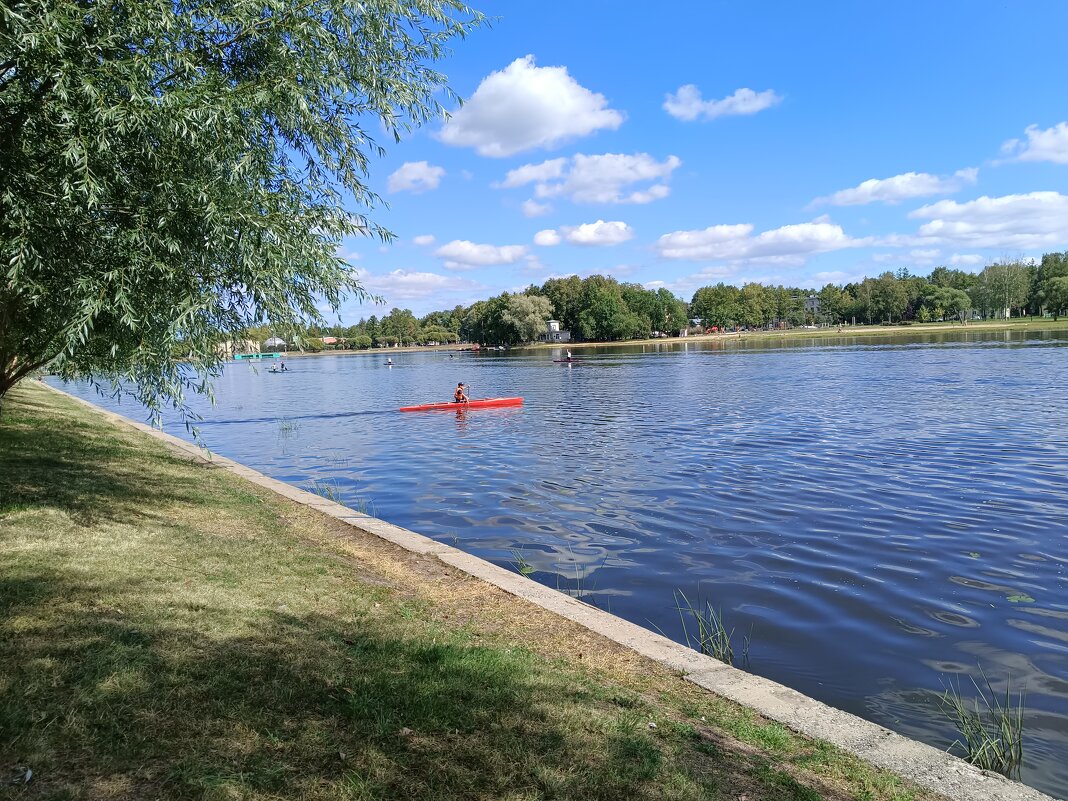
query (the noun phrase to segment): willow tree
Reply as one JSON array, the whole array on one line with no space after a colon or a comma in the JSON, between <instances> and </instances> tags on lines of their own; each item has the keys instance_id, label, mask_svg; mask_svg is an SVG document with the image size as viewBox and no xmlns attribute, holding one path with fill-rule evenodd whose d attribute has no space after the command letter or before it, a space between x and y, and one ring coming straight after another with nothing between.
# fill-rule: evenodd
<instances>
[{"instance_id":1,"label":"willow tree","mask_svg":"<svg viewBox=\"0 0 1068 801\"><path fill-rule=\"evenodd\" d=\"M399 141L404 133L443 114L443 102L453 102L444 76L433 68L452 42L483 22L481 16L456 0L52 0L3 0L0 9L0 399L20 379L43 366L59 375L127 385L152 408L174 401L219 369L222 341L264 322L282 328L311 323L362 287L336 251L343 238L354 235L392 237L367 216L380 200L366 183L371 159L383 152L377 136Z\"/></svg>"}]
</instances>

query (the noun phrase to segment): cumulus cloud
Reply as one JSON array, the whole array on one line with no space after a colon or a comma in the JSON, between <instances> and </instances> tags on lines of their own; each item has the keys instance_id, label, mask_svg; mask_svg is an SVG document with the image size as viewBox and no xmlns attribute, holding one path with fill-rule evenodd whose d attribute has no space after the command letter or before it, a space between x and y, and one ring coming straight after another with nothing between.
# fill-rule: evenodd
<instances>
[{"instance_id":1,"label":"cumulus cloud","mask_svg":"<svg viewBox=\"0 0 1068 801\"><path fill-rule=\"evenodd\" d=\"M522 205L522 211L524 216L528 218L533 218L546 215L552 211L552 205L539 203L532 199L527 199Z\"/></svg>"},{"instance_id":2,"label":"cumulus cloud","mask_svg":"<svg viewBox=\"0 0 1068 801\"><path fill-rule=\"evenodd\" d=\"M550 229L539 231L534 238L535 244L546 246L555 246L564 239L572 244L587 246L613 246L632 239L634 235L633 229L626 222L597 220L593 223L588 223L577 226L566 226L559 229Z\"/></svg>"},{"instance_id":3,"label":"cumulus cloud","mask_svg":"<svg viewBox=\"0 0 1068 801\"><path fill-rule=\"evenodd\" d=\"M838 191L831 195L814 199L811 205L827 204L837 206L865 205L876 202L895 204L908 199L956 192L968 185L976 184L978 168L961 169L950 176L938 176L925 173L910 172L884 179L869 179L855 187Z\"/></svg>"},{"instance_id":4,"label":"cumulus cloud","mask_svg":"<svg viewBox=\"0 0 1068 801\"><path fill-rule=\"evenodd\" d=\"M568 163L568 159L562 157L535 164L527 164L509 171L501 183L494 185L498 188L512 188L525 185L529 183L542 183L562 176Z\"/></svg>"},{"instance_id":5,"label":"cumulus cloud","mask_svg":"<svg viewBox=\"0 0 1068 801\"><path fill-rule=\"evenodd\" d=\"M534 244L541 246L556 246L561 242L561 238L557 231L553 229L545 229L537 232L533 238Z\"/></svg>"},{"instance_id":6,"label":"cumulus cloud","mask_svg":"<svg viewBox=\"0 0 1068 801\"><path fill-rule=\"evenodd\" d=\"M435 235L418 235L413 238L413 243L418 246L428 246L433 245L436 241Z\"/></svg>"},{"instance_id":7,"label":"cumulus cloud","mask_svg":"<svg viewBox=\"0 0 1068 801\"><path fill-rule=\"evenodd\" d=\"M741 283L733 280L737 272L735 268L726 266L718 266L714 267L707 267L696 273L688 275L669 281L660 279L643 282L643 288L654 290L664 288L674 293L685 296L687 300L692 292L701 287L722 282L735 283Z\"/></svg>"},{"instance_id":8,"label":"cumulus cloud","mask_svg":"<svg viewBox=\"0 0 1068 801\"><path fill-rule=\"evenodd\" d=\"M910 251L908 256L911 261L919 265L923 265L933 263L942 252L937 248L933 249L921 249L917 248Z\"/></svg>"},{"instance_id":9,"label":"cumulus cloud","mask_svg":"<svg viewBox=\"0 0 1068 801\"><path fill-rule=\"evenodd\" d=\"M571 159L555 159L537 164L524 165L507 173L499 188L513 188L534 183L534 194L539 199L566 197L576 203L643 204L667 197L670 192L667 182L674 170L681 166L681 160L673 155L661 162L646 153L624 154L576 155Z\"/></svg>"},{"instance_id":10,"label":"cumulus cloud","mask_svg":"<svg viewBox=\"0 0 1068 801\"><path fill-rule=\"evenodd\" d=\"M952 254L948 260L949 264L956 266L972 266L977 265L983 262L984 258L977 254Z\"/></svg>"},{"instance_id":11,"label":"cumulus cloud","mask_svg":"<svg viewBox=\"0 0 1068 801\"><path fill-rule=\"evenodd\" d=\"M484 288L477 282L457 276L449 276L428 272L408 271L400 269L388 273L376 274L360 270L359 277L364 286L373 294L382 296L388 302L403 300L416 300L448 292L470 292Z\"/></svg>"},{"instance_id":12,"label":"cumulus cloud","mask_svg":"<svg viewBox=\"0 0 1068 801\"><path fill-rule=\"evenodd\" d=\"M514 264L526 255L527 247L520 245L497 246L486 244L478 244L465 240L455 240L442 246L435 251L435 255L443 260L446 268L456 270L466 270L478 267L508 264Z\"/></svg>"},{"instance_id":13,"label":"cumulus cloud","mask_svg":"<svg viewBox=\"0 0 1068 801\"><path fill-rule=\"evenodd\" d=\"M524 257L524 269L534 272L543 273L546 271L547 267L541 262L537 254L529 254Z\"/></svg>"},{"instance_id":14,"label":"cumulus cloud","mask_svg":"<svg viewBox=\"0 0 1068 801\"><path fill-rule=\"evenodd\" d=\"M415 193L419 193L437 188L445 172L444 168L431 165L426 161L406 162L388 177L388 192L393 193L404 191L411 191Z\"/></svg>"},{"instance_id":15,"label":"cumulus cloud","mask_svg":"<svg viewBox=\"0 0 1068 801\"><path fill-rule=\"evenodd\" d=\"M1037 125L1028 126L1025 130L1026 142L1016 139L1008 140L1002 147L1002 152L1018 161L1051 162L1061 164L1068 164L1068 122L1061 122L1048 129L1039 129Z\"/></svg>"},{"instance_id":16,"label":"cumulus cloud","mask_svg":"<svg viewBox=\"0 0 1068 801\"><path fill-rule=\"evenodd\" d=\"M731 95L720 100L704 100L698 86L691 84L680 86L676 93L667 93L663 107L671 116L684 121L691 121L701 118L709 120L724 116L752 115L781 102L782 98L772 90L756 92L748 88L739 88Z\"/></svg>"},{"instance_id":17,"label":"cumulus cloud","mask_svg":"<svg viewBox=\"0 0 1068 801\"><path fill-rule=\"evenodd\" d=\"M920 207L909 214L909 218L930 220L920 226L917 237L902 239L910 244L953 243L972 248L992 248L1010 250L1038 250L1063 247L1068 240L1068 196L1051 191L993 197L984 196L964 203L946 200Z\"/></svg>"},{"instance_id":18,"label":"cumulus cloud","mask_svg":"<svg viewBox=\"0 0 1068 801\"><path fill-rule=\"evenodd\" d=\"M815 273L801 285L808 287L822 287L828 284L844 284L862 281L864 276L860 274L853 274L842 271L822 271Z\"/></svg>"},{"instance_id":19,"label":"cumulus cloud","mask_svg":"<svg viewBox=\"0 0 1068 801\"><path fill-rule=\"evenodd\" d=\"M528 55L514 61L504 69L492 73L483 80L469 100L451 116L438 135L441 141L454 146L473 147L480 156L503 157L538 148L547 149L603 129L615 130L623 123L623 114L609 107L606 98L585 88L572 78L564 66L536 67L534 56Z\"/></svg>"},{"instance_id":20,"label":"cumulus cloud","mask_svg":"<svg viewBox=\"0 0 1068 801\"><path fill-rule=\"evenodd\" d=\"M567 241L573 244L588 246L610 246L620 244L633 238L635 232L629 225L621 221L608 221L598 220L593 223L588 223L573 227L566 227L562 230Z\"/></svg>"},{"instance_id":21,"label":"cumulus cloud","mask_svg":"<svg viewBox=\"0 0 1068 801\"><path fill-rule=\"evenodd\" d=\"M760 262L770 264L794 265L803 263L805 256L869 244L867 240L852 239L836 224L818 221L785 226L752 235L753 226L749 224L717 225L701 230L679 231L663 235L657 241L655 248L664 258L695 260L712 259L741 262Z\"/></svg>"}]
</instances>

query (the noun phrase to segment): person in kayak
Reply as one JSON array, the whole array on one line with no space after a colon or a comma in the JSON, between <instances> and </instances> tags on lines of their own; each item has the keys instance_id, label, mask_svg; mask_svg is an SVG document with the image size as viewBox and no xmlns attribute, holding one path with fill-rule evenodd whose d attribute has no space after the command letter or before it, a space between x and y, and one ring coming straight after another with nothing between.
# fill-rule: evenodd
<instances>
[{"instance_id":1,"label":"person in kayak","mask_svg":"<svg viewBox=\"0 0 1068 801\"><path fill-rule=\"evenodd\" d=\"M469 399L466 393L464 384L461 381L457 386L454 395L454 402L459 403L465 403L469 401Z\"/></svg>"},{"instance_id":2,"label":"person in kayak","mask_svg":"<svg viewBox=\"0 0 1068 801\"><path fill-rule=\"evenodd\" d=\"M566 359L568 362L572 361L572 355L570 350L568 349L566 352Z\"/></svg>"}]
</instances>

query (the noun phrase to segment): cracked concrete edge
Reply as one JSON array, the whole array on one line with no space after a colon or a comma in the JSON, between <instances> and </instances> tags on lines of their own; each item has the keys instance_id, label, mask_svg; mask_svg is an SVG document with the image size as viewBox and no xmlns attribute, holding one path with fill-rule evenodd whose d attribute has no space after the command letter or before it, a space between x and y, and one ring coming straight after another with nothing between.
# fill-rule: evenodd
<instances>
[{"instance_id":1,"label":"cracked concrete edge","mask_svg":"<svg viewBox=\"0 0 1068 801\"><path fill-rule=\"evenodd\" d=\"M742 705L797 732L824 741L922 787L941 794L954 801L1058 801L1052 797L1026 785L980 769L955 756L818 701L778 683L734 668L686 647L663 636L458 549L362 513L263 474L248 467L148 425L119 415L50 385L43 385L77 402L117 424L135 428L197 459L227 470L251 482L414 553L432 556L461 572L487 582L515 596L580 625L683 675L686 681Z\"/></svg>"}]
</instances>

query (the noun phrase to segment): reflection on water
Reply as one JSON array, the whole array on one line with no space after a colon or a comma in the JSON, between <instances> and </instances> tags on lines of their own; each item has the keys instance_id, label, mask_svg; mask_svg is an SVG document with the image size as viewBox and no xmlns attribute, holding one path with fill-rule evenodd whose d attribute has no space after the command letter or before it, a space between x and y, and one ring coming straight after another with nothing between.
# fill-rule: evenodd
<instances>
[{"instance_id":1,"label":"reflection on water","mask_svg":"<svg viewBox=\"0 0 1068 801\"><path fill-rule=\"evenodd\" d=\"M1024 780L1059 796L1068 791L1068 546L1068 334L958 332L953 335L688 342L583 351L579 364L553 364L555 353L397 354L390 369L378 355L292 359L287 375L231 365L217 384L218 407L204 409L203 435L212 449L309 490L326 483L344 502L513 568L519 553L534 580L582 597L628 619L681 637L673 590L710 599L739 631L753 631L752 670L832 704L945 748L953 739L935 700L954 676L966 687L980 664L998 689L1008 676L1028 693ZM525 395L525 407L409 414L394 412L400 405L446 399L460 379L472 387L472 396Z\"/></svg>"}]
</instances>

